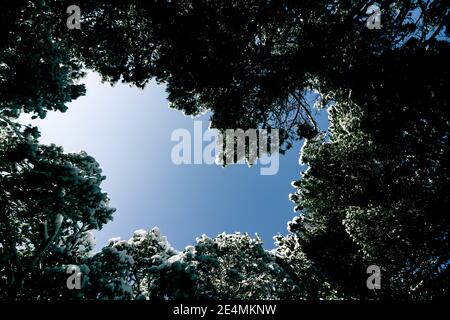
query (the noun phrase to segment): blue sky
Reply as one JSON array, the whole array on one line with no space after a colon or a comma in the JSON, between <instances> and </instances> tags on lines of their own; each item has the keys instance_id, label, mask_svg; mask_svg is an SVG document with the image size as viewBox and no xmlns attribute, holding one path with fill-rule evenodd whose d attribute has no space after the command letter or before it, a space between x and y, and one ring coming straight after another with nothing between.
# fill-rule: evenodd
<instances>
[{"instance_id":1,"label":"blue sky","mask_svg":"<svg viewBox=\"0 0 450 320\"><path fill-rule=\"evenodd\" d=\"M195 120L203 120L204 131L208 126L208 115L194 119L168 107L164 86L159 86L153 83L143 90L123 84L112 85L101 82L99 75L91 73L85 79L87 94L68 105L68 110L64 113L50 112L44 120L32 120L28 117L21 117L22 122L37 125L42 133L40 143L54 143L63 147L66 152L86 151L99 162L107 179L102 186L111 199L110 205L117 209L113 220L96 234L97 251L112 237L130 238L134 230L158 227L176 249L181 249L194 242L195 238L204 234L215 237L218 233L239 231L251 234L259 233L267 249L273 247L272 237L278 233L286 233L286 223L294 217L293 206L287 196L294 191L290 182L299 178L302 168L298 161L301 144L297 144L284 156L280 156L279 173L271 176L261 176L259 166L234 165L224 168L214 165L174 165L171 160L171 150L177 143L170 140L174 129L185 128L193 134ZM326 115L320 115L322 126L326 124Z\"/></svg>"}]
</instances>

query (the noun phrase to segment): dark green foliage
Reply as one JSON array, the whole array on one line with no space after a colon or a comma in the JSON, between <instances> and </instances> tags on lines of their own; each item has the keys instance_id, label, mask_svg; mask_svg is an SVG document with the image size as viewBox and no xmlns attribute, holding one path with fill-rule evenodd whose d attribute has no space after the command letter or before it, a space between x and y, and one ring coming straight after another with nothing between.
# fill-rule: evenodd
<instances>
[{"instance_id":1,"label":"dark green foliage","mask_svg":"<svg viewBox=\"0 0 450 320\"><path fill-rule=\"evenodd\" d=\"M46 5L44 1L4 0L0 6L0 116L17 118L22 111L33 114L43 119L48 111L63 111L67 108L65 104L85 93L84 85L76 83L84 74L81 70L81 63L73 59L69 53L64 47L64 42L56 35L55 31L59 24L55 23L54 8Z\"/></svg>"}]
</instances>

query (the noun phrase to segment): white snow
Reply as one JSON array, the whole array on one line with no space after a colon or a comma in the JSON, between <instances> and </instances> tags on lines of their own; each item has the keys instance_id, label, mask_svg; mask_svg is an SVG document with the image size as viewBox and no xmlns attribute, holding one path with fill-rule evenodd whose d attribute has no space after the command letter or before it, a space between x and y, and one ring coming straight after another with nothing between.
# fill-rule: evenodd
<instances>
[{"instance_id":1,"label":"white snow","mask_svg":"<svg viewBox=\"0 0 450 320\"><path fill-rule=\"evenodd\" d=\"M111 245L115 244L116 242L120 241L121 238L119 237L113 237L115 238L111 238L108 240L108 244Z\"/></svg>"},{"instance_id":2,"label":"white snow","mask_svg":"<svg viewBox=\"0 0 450 320\"><path fill-rule=\"evenodd\" d=\"M155 228L152 228L151 232L155 234L155 236L160 237L161 233L159 228L157 227L153 227Z\"/></svg>"}]
</instances>

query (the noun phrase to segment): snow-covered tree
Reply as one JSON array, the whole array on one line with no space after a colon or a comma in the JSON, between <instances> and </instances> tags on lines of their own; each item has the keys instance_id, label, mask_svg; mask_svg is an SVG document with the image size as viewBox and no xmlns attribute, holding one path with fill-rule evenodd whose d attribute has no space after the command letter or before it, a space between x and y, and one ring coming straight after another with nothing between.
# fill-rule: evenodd
<instances>
[{"instance_id":1,"label":"snow-covered tree","mask_svg":"<svg viewBox=\"0 0 450 320\"><path fill-rule=\"evenodd\" d=\"M132 287L132 271L134 264L134 258L129 254L128 250L130 246L126 241L121 241L118 237L110 240L107 246L87 261L90 273L87 276L86 284L83 288L83 298L88 299L102 299L122 300L134 298Z\"/></svg>"},{"instance_id":2,"label":"snow-covered tree","mask_svg":"<svg viewBox=\"0 0 450 320\"><path fill-rule=\"evenodd\" d=\"M129 241L111 239L108 245L92 258L89 265L90 271L88 284L85 289L87 298L130 299L222 299L302 299L332 296L331 290L317 278L310 278L309 272L313 269L298 251L289 252L287 242L279 243L284 248L271 251L265 250L259 237L252 238L247 234L220 234L215 239L204 235L197 239L195 245L186 247L183 251L177 251L171 247L166 238L161 235L158 228L154 228L149 232L138 230Z\"/></svg>"},{"instance_id":3,"label":"snow-covered tree","mask_svg":"<svg viewBox=\"0 0 450 320\"><path fill-rule=\"evenodd\" d=\"M37 130L0 120L0 278L0 297L4 299L34 298L41 299L61 297L69 293L64 291L64 287L67 267L72 264L81 265L84 259L93 248L92 237L89 230L99 229L110 220L114 210L108 206L108 196L101 190L100 185L105 178L101 173L98 163L84 152L76 153L64 153L62 147L41 145L37 141L38 134ZM54 290L54 280L61 289Z\"/></svg>"},{"instance_id":4,"label":"snow-covered tree","mask_svg":"<svg viewBox=\"0 0 450 320\"><path fill-rule=\"evenodd\" d=\"M416 75L414 71L399 73L397 77L414 82L426 72L430 73L415 90L421 95L405 105L405 99L397 100L401 92L394 91L378 96L378 100L369 101L362 107L355 102L338 101L330 110L330 137L309 140L303 148L302 161L310 166L302 175L302 179L293 184L298 190L291 196L299 215L288 225L297 246L323 275L340 296L356 299L390 298L401 299L438 299L448 295L448 285L450 277L449 218L448 214L450 177L448 168L450 163L448 98L448 82L442 81L438 72L448 72L448 68L441 71L426 66L436 64L436 68L448 58L437 54L435 61L427 63L417 59L414 65L422 71ZM371 264L381 267L381 289L369 291L366 285L367 269ZM374 107L386 101L390 101L389 108ZM429 82L434 83L432 91L421 87Z\"/></svg>"},{"instance_id":5,"label":"snow-covered tree","mask_svg":"<svg viewBox=\"0 0 450 320\"><path fill-rule=\"evenodd\" d=\"M83 0L83 27L70 33L65 27L67 0L3 0L0 7L0 216L0 299L162 299L195 298L227 299L302 298L446 298L450 276L449 225L448 216L450 180L449 115L450 25L448 1L381 1L383 28L374 30L365 27L370 1L294 1L238 0L119 1ZM91 258L92 240L91 230L100 229L114 213L99 186L104 178L97 162L85 153L66 154L60 147L39 145L37 130L12 123L24 112L43 118L50 110L65 111L67 103L84 94L82 66L98 72L109 83L121 81L143 88L153 79L166 83L170 105L190 116L211 111L211 128L280 128L283 149L289 149L295 139L306 138L301 161L310 167L294 185L298 189L292 197L299 215L289 224L290 235L277 237L277 247L272 253L263 249L260 239L238 234L222 234L215 238L201 237L195 244L178 253L157 230L137 232L129 241L114 240ZM322 106L330 106L331 135L322 136L306 98L311 91L317 91ZM366 290L366 268L373 263L382 267L384 283L377 293ZM83 277L82 290L65 289L66 269L75 264Z\"/></svg>"},{"instance_id":6,"label":"snow-covered tree","mask_svg":"<svg viewBox=\"0 0 450 320\"><path fill-rule=\"evenodd\" d=\"M289 274L278 264L276 255L262 247L262 240L257 236L253 239L247 234L236 233L230 234L223 233L214 238L210 238L205 235L197 239L195 247L188 247L185 253L192 251L194 262L196 266L197 284L203 297L213 299L274 299L287 298L298 294L298 288L294 286L293 280Z\"/></svg>"}]
</instances>

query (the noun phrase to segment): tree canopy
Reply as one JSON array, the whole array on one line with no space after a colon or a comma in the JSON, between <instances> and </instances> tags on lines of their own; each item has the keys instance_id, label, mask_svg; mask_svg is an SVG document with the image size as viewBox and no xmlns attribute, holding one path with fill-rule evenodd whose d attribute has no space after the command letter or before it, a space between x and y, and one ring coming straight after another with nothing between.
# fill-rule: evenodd
<instances>
[{"instance_id":1,"label":"tree canopy","mask_svg":"<svg viewBox=\"0 0 450 320\"><path fill-rule=\"evenodd\" d=\"M149 1L140 0L82 1L80 30L67 30L67 0L4 0L0 12L0 282L2 299L248 299L381 299L438 299L448 295L449 271L449 132L450 126L449 89L449 3L445 1L380 1L382 28L366 28L368 1L195 0ZM276 236L276 249L265 251L260 240L241 234L223 234L213 238L203 236L183 251L174 250L157 229L136 232L129 241L113 240L99 252L93 255L91 230L99 229L113 217L107 195L101 191L102 174L98 163L86 153L66 154L60 147L39 145L39 129L20 125L15 122L23 111L44 119L48 111L66 111L67 103L86 93L81 80L87 70L94 70L110 83L121 81L143 89L153 78L166 85L170 106L192 116L211 111L211 126L218 129L281 128L283 148L288 150L296 140L305 139L300 160L309 167L293 185L297 189L291 196L297 215L289 224L289 234ZM79 265L84 280L82 291L69 291L64 287L67 266ZM383 283L380 290L367 290L367 266L381 266ZM331 126L325 132L318 128L314 109L327 107Z\"/></svg>"}]
</instances>

